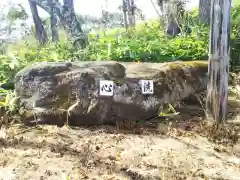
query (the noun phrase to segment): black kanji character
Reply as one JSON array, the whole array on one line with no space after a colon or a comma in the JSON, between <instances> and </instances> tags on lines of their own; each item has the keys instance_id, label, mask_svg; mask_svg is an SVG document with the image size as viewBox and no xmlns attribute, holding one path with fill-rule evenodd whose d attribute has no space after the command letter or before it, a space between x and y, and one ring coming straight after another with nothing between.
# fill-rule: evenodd
<instances>
[{"instance_id":1,"label":"black kanji character","mask_svg":"<svg viewBox=\"0 0 240 180\"><path fill-rule=\"evenodd\" d=\"M111 85L104 84L101 89L101 91L110 92L112 91L112 85L110 84Z\"/></svg>"},{"instance_id":2,"label":"black kanji character","mask_svg":"<svg viewBox=\"0 0 240 180\"><path fill-rule=\"evenodd\" d=\"M151 92L152 92L151 85L149 81L145 82L144 83L144 88L143 86L144 92L148 92L146 91Z\"/></svg>"}]
</instances>

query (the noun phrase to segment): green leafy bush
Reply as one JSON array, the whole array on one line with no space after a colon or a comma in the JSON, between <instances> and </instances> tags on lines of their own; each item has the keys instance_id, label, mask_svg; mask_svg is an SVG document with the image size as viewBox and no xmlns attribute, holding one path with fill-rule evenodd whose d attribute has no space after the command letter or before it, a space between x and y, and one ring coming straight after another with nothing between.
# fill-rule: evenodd
<instances>
[{"instance_id":1,"label":"green leafy bush","mask_svg":"<svg viewBox=\"0 0 240 180\"><path fill-rule=\"evenodd\" d=\"M12 91L6 91L6 88L12 87L14 83L14 76L19 70L36 62L77 61L84 61L88 60L97 61L111 60L122 61L162 62L180 60L189 60L206 59L208 58L209 40L209 28L199 24L198 13L198 9L195 9L190 12L186 12L181 20L183 33L174 38L170 38L165 36L164 30L160 22L162 21L152 21L138 25L133 29L129 30L126 32L124 28L117 28L108 30L105 32L100 32L89 34L89 43L86 49L83 50L75 47L67 41L62 32L60 43L50 43L45 46L40 46L37 42L33 35L28 37L21 41L7 46L4 43L0 44L0 107L11 109L11 102L16 99L14 96L9 97ZM240 30L239 26L240 20L240 5L232 8L231 13L231 61L239 59L240 45ZM191 28L191 33L186 32L187 28Z\"/></svg>"},{"instance_id":2,"label":"green leafy bush","mask_svg":"<svg viewBox=\"0 0 240 180\"><path fill-rule=\"evenodd\" d=\"M196 9L190 12L187 12L181 22L183 25L183 29L186 27L190 27L192 31L191 33L185 33L185 32L174 38L165 37L164 31L159 21L151 21L147 23L139 24L133 29L126 32L123 28L110 29L105 32L101 32L89 34L89 43L86 49L83 50L75 47L67 41L63 40L59 43L50 43L45 46L39 46L33 38L26 41L19 42L14 45L9 46L8 53L0 55L0 82L7 81L8 83L12 82L17 71L24 67L36 62L40 62L44 61L48 62L53 61L84 61L88 60L97 61L107 60L126 61L137 61L162 62L180 60L188 60L207 59L208 52L209 32L209 28L198 24L198 10ZM238 33L238 27L240 16L240 6L232 8L231 18L232 22L231 37L233 42L236 38Z\"/></svg>"}]
</instances>

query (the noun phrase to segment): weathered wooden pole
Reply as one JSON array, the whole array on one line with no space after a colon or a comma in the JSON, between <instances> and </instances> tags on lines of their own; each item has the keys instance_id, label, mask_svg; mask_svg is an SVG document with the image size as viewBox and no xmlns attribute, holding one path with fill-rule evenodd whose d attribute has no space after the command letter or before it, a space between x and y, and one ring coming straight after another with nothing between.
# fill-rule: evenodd
<instances>
[{"instance_id":1,"label":"weathered wooden pole","mask_svg":"<svg viewBox=\"0 0 240 180\"><path fill-rule=\"evenodd\" d=\"M207 117L213 119L218 124L224 122L227 118L228 87L229 63L229 54L230 48L229 44L230 40L230 20L231 0L211 0L211 19L210 28L209 57L209 68L208 72L209 74L208 91L207 96L206 109Z\"/></svg>"}]
</instances>

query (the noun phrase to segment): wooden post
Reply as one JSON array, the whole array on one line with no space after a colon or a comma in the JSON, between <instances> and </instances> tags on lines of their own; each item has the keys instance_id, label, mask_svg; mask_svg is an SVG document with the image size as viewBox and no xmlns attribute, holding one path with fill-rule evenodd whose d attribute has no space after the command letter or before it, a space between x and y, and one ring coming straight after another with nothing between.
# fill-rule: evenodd
<instances>
[{"instance_id":1,"label":"wooden post","mask_svg":"<svg viewBox=\"0 0 240 180\"><path fill-rule=\"evenodd\" d=\"M209 77L207 99L206 105L206 109L207 117L213 119L218 124L224 122L227 118L228 87L229 63L229 55L230 47L229 49L230 37L230 20L231 0L211 0L211 16L210 31L209 54L210 52L209 59L209 71L208 69Z\"/></svg>"}]
</instances>

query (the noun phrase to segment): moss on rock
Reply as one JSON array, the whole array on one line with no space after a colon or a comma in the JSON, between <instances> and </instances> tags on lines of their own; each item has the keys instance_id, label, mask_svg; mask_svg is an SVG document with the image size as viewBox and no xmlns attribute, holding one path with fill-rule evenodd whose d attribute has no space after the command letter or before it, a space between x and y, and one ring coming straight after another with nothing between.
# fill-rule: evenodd
<instances>
[{"instance_id":1,"label":"moss on rock","mask_svg":"<svg viewBox=\"0 0 240 180\"><path fill-rule=\"evenodd\" d=\"M208 66L208 61L180 61L182 62L177 61L175 62L169 63L169 65L168 65L170 69L181 69L186 67L197 68L207 68Z\"/></svg>"}]
</instances>

